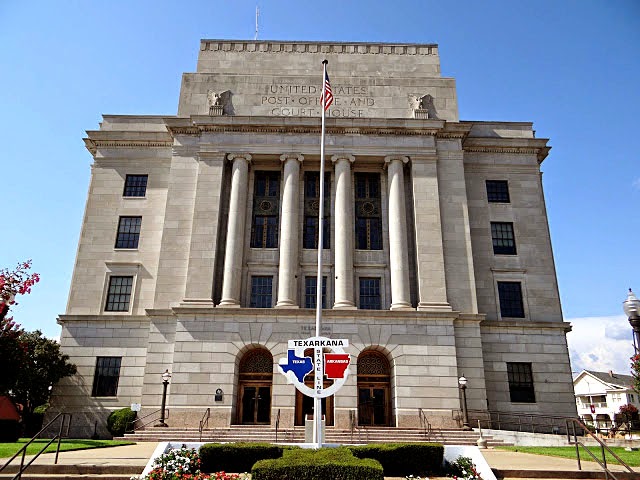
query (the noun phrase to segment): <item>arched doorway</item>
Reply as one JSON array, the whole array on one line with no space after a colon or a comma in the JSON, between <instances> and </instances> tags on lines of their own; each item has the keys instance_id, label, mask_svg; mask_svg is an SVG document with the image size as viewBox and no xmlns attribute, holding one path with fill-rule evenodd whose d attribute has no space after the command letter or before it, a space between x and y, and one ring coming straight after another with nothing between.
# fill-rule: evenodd
<instances>
[{"instance_id":1,"label":"arched doorway","mask_svg":"<svg viewBox=\"0 0 640 480\"><path fill-rule=\"evenodd\" d=\"M273 358L270 352L262 348L256 348L245 353L240 362L238 391L239 395L239 405L237 423L242 424L271 424L271 398L273 363Z\"/></svg>"},{"instance_id":2,"label":"arched doorway","mask_svg":"<svg viewBox=\"0 0 640 480\"><path fill-rule=\"evenodd\" d=\"M305 419L306 415L313 415L314 411L314 398L306 396L296 389L296 395L295 412L294 425L299 426L305 425ZM325 417L326 426L334 426L334 395L321 399L322 413ZM314 377L313 371L305 377L305 385L313 389ZM304 351L304 356L314 357L314 349L308 349ZM333 380L324 379L324 388L327 388L333 384Z\"/></svg>"},{"instance_id":3,"label":"arched doorway","mask_svg":"<svg viewBox=\"0 0 640 480\"><path fill-rule=\"evenodd\" d=\"M357 369L358 411L358 425L389 426L391 422L391 407L390 366L388 360L382 353L372 350L368 350L361 353L358 358Z\"/></svg>"}]
</instances>

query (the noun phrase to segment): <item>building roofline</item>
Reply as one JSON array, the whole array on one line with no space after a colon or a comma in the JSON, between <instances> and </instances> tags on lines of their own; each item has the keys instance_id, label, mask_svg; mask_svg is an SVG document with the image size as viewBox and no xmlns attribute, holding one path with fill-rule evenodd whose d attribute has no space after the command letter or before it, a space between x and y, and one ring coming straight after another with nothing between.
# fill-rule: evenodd
<instances>
[{"instance_id":1,"label":"building roofline","mask_svg":"<svg viewBox=\"0 0 640 480\"><path fill-rule=\"evenodd\" d=\"M417 43L395 42L365 42L343 41L307 41L289 40L267 39L262 40L240 39L217 39L201 39L199 43L213 42L236 43L266 44L273 43L283 44L320 45L353 45L372 46L376 45L385 46L399 46L404 47L408 46L423 47L438 47L438 43Z\"/></svg>"}]
</instances>

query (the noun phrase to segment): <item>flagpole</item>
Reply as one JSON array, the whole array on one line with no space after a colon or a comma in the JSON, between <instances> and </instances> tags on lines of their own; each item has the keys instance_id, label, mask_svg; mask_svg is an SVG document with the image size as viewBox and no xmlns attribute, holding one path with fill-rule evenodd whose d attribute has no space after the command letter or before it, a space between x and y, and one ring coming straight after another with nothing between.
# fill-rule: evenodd
<instances>
[{"instance_id":1,"label":"flagpole","mask_svg":"<svg viewBox=\"0 0 640 480\"><path fill-rule=\"evenodd\" d=\"M322 271L323 236L324 206L324 186L325 155L324 151L325 143L325 106L327 101L325 88L326 70L328 62L325 58L323 62L321 116L321 149L320 154L319 193L318 247L317 258L316 309L316 315L315 336L319 337L321 333L322 305L322 282L323 278ZM322 411L320 398L314 398L314 440L317 448L321 448L322 444ZM322 348L315 350L316 372L315 385L322 385L323 381ZM318 360L322 366L318 369Z\"/></svg>"}]
</instances>

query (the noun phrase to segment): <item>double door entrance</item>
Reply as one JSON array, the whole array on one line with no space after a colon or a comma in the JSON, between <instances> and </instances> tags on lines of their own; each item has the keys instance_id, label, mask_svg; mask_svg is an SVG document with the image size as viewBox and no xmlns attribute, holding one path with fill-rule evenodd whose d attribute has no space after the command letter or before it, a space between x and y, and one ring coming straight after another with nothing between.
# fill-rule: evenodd
<instances>
[{"instance_id":1,"label":"double door entrance","mask_svg":"<svg viewBox=\"0 0 640 480\"><path fill-rule=\"evenodd\" d=\"M271 384L240 384L240 411L239 416L241 424L270 424L271 418Z\"/></svg>"},{"instance_id":2,"label":"double door entrance","mask_svg":"<svg viewBox=\"0 0 640 480\"><path fill-rule=\"evenodd\" d=\"M359 425L376 426L388 426L390 423L389 403L390 405L389 389L388 385L382 384L358 384L358 421Z\"/></svg>"}]
</instances>

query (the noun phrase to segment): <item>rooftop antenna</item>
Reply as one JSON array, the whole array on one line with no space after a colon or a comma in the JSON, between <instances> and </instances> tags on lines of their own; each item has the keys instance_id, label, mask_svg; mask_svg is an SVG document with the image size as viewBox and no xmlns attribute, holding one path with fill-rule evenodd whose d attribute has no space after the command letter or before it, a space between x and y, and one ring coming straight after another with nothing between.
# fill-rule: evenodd
<instances>
[{"instance_id":1,"label":"rooftop antenna","mask_svg":"<svg viewBox=\"0 0 640 480\"><path fill-rule=\"evenodd\" d=\"M255 24L255 33L254 40L257 40L258 38L258 29L259 13L259 9L258 5L256 5Z\"/></svg>"}]
</instances>

